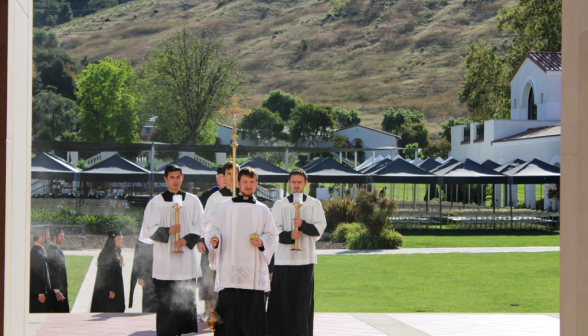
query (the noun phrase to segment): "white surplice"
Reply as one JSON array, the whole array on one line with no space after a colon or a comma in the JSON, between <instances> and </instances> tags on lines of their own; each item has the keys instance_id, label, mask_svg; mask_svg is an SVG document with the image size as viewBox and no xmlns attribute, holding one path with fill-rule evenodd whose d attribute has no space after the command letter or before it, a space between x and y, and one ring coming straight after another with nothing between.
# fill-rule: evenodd
<instances>
[{"instance_id":1,"label":"white surplice","mask_svg":"<svg viewBox=\"0 0 588 336\"><path fill-rule=\"evenodd\" d=\"M316 240L320 239L327 225L322 205L320 201L310 196L304 195L306 199L300 209L300 218L309 225L313 225L318 232L318 236L311 236L301 233L298 247L303 251L290 251L294 246L292 240L292 244L279 244L275 254L275 265L300 265L317 264L316 245ZM285 197L274 204L271 212L275 224L279 234L285 231L291 231L296 230L293 221L296 210L290 198Z\"/></svg>"},{"instance_id":2,"label":"white surplice","mask_svg":"<svg viewBox=\"0 0 588 336\"><path fill-rule=\"evenodd\" d=\"M278 234L269 209L263 203L257 202L253 196L254 203L239 201L243 196L239 196L222 203L207 225L205 235L206 244L209 249L209 260L216 263L215 291L219 292L226 288L234 288L266 291L270 291L270 283L268 267L278 244ZM263 244L263 251L253 245L250 240L252 233L257 233ZM209 241L215 236L220 239L217 249L212 248Z\"/></svg>"},{"instance_id":3,"label":"white surplice","mask_svg":"<svg viewBox=\"0 0 588 336\"><path fill-rule=\"evenodd\" d=\"M167 243L154 241L153 260L153 278L160 280L186 280L198 278L202 275L199 260L197 247L190 249L186 246L181 248L182 254L174 254L175 234L170 234ZM167 202L163 199L162 195L158 195L149 202L145 210L144 218L139 238L142 241L148 240L160 228L168 228L175 225L175 211L172 207L174 202ZM187 193L183 202L182 207L179 211L179 221L181 228L179 235L180 239L190 234L196 234L202 237L202 229L200 223L202 212L202 206L197 196Z\"/></svg>"}]
</instances>

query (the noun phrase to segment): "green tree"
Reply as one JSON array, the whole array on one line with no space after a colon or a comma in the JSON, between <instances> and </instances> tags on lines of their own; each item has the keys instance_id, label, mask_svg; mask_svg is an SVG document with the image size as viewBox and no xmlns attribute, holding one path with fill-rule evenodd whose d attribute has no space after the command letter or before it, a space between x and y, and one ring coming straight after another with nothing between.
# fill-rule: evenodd
<instances>
[{"instance_id":1,"label":"green tree","mask_svg":"<svg viewBox=\"0 0 588 336\"><path fill-rule=\"evenodd\" d=\"M448 155L451 150L451 143L446 140L440 140L442 141L430 142L429 144L423 151L423 156L428 157L434 159L440 157L445 160L448 158Z\"/></svg>"},{"instance_id":2,"label":"green tree","mask_svg":"<svg viewBox=\"0 0 588 336\"><path fill-rule=\"evenodd\" d=\"M76 130L79 122L79 111L75 102L52 92L43 91L33 97L32 112L33 116L32 125L32 131L36 136L37 139L46 140L52 140L64 133Z\"/></svg>"},{"instance_id":3,"label":"green tree","mask_svg":"<svg viewBox=\"0 0 588 336\"><path fill-rule=\"evenodd\" d=\"M285 124L280 117L278 113L275 113L264 107L254 107L249 115L242 118L238 125L239 129L241 129L243 133L242 134L244 139L251 139L255 141L259 140L260 141L275 139L287 139L287 134L284 133Z\"/></svg>"},{"instance_id":4,"label":"green tree","mask_svg":"<svg viewBox=\"0 0 588 336\"><path fill-rule=\"evenodd\" d=\"M467 48L467 54L463 59L464 67L467 71L462 84L461 91L458 95L459 102L466 105L474 121L482 122L486 120L495 119L504 119L509 117L510 113L510 86L504 70L504 58L497 56L497 49L484 42L480 42L479 46L473 43Z\"/></svg>"},{"instance_id":5,"label":"green tree","mask_svg":"<svg viewBox=\"0 0 588 336\"><path fill-rule=\"evenodd\" d=\"M316 140L320 137L327 139L331 137L336 126L335 115L332 108L328 106L324 106L310 103L302 103L293 110L291 116L292 121L290 129L291 141L294 143L308 139Z\"/></svg>"},{"instance_id":6,"label":"green tree","mask_svg":"<svg viewBox=\"0 0 588 336\"><path fill-rule=\"evenodd\" d=\"M53 31L46 29L39 29L33 33L33 46L36 52L39 49L55 49L59 48L59 41L56 35Z\"/></svg>"},{"instance_id":7,"label":"green tree","mask_svg":"<svg viewBox=\"0 0 588 336\"><path fill-rule=\"evenodd\" d=\"M497 28L498 32L507 32L512 36L512 44L508 51L508 56L505 61L508 65L508 79L513 74L524 59L528 52L533 51L549 51L556 52L561 51L562 39L562 0L519 0L517 7L511 7L505 6L498 11L498 23Z\"/></svg>"},{"instance_id":8,"label":"green tree","mask_svg":"<svg viewBox=\"0 0 588 336\"><path fill-rule=\"evenodd\" d=\"M73 76L75 73L68 68L61 59L55 59L52 63L44 62L40 64L36 67L37 71L38 82L41 84L41 88L48 88L49 86L54 87L57 93L69 99L75 100L77 99L76 92L76 84Z\"/></svg>"},{"instance_id":9,"label":"green tree","mask_svg":"<svg viewBox=\"0 0 588 336\"><path fill-rule=\"evenodd\" d=\"M81 72L78 82L78 103L81 113L81 136L89 142L136 142L139 135L139 119L137 111L138 101L140 97L137 91L137 79L135 74L132 70L131 65L123 58L119 62L108 57L96 64L91 64Z\"/></svg>"},{"instance_id":10,"label":"green tree","mask_svg":"<svg viewBox=\"0 0 588 336\"><path fill-rule=\"evenodd\" d=\"M72 20L73 20L73 13L71 9L71 6L69 2L62 2L59 6L59 8L57 16L57 24L61 24L66 23Z\"/></svg>"},{"instance_id":11,"label":"green tree","mask_svg":"<svg viewBox=\"0 0 588 336\"><path fill-rule=\"evenodd\" d=\"M388 132L393 134L397 134L401 132L401 126L410 121L417 123L422 122L424 118L423 114L415 110L413 111L406 109L401 108L397 109L390 107L384 114L384 118L381 124L383 131Z\"/></svg>"},{"instance_id":12,"label":"green tree","mask_svg":"<svg viewBox=\"0 0 588 336\"><path fill-rule=\"evenodd\" d=\"M562 0L518 0L518 4L515 8L506 6L499 10L497 30L509 34L512 38L510 47L505 44L507 51L506 57L499 57L495 48L481 41L478 45L474 43L467 48L468 54L463 60L464 66L467 70L458 100L466 105L471 114L474 121L483 121L491 119L509 118L510 109L510 89L509 80L529 52L534 51L561 51L562 35Z\"/></svg>"},{"instance_id":13,"label":"green tree","mask_svg":"<svg viewBox=\"0 0 588 336\"><path fill-rule=\"evenodd\" d=\"M218 110L229 101L230 97L245 88L247 81L244 75L238 71L238 58L231 54L223 41L207 32L193 33L184 27L163 40L156 46L147 62L141 71L141 85L146 103L157 116L158 137L172 143L197 144L199 135L207 130L208 121L217 121L220 117Z\"/></svg>"},{"instance_id":14,"label":"green tree","mask_svg":"<svg viewBox=\"0 0 588 336\"><path fill-rule=\"evenodd\" d=\"M341 107L336 107L333 109L336 116L337 128L342 128L354 125L359 125L362 119L359 115L358 111L352 108L348 110Z\"/></svg>"},{"instance_id":15,"label":"green tree","mask_svg":"<svg viewBox=\"0 0 588 336\"><path fill-rule=\"evenodd\" d=\"M345 148L350 147L350 144L348 138L344 135L337 135L333 137L331 141L334 145L335 147L340 148Z\"/></svg>"},{"instance_id":16,"label":"green tree","mask_svg":"<svg viewBox=\"0 0 588 336\"><path fill-rule=\"evenodd\" d=\"M461 117L457 118L451 118L447 121L446 122L441 124L442 129L439 133L439 137L440 136L446 140L446 141L451 142L451 129L453 126L462 125L468 125L472 123L474 121L469 117Z\"/></svg>"},{"instance_id":17,"label":"green tree","mask_svg":"<svg viewBox=\"0 0 588 336\"><path fill-rule=\"evenodd\" d=\"M399 134L401 136L403 144L409 144L418 143L418 148L423 148L427 147L429 142L428 135L428 131L424 123L419 122L415 122L408 120L401 126Z\"/></svg>"},{"instance_id":18,"label":"green tree","mask_svg":"<svg viewBox=\"0 0 588 336\"><path fill-rule=\"evenodd\" d=\"M425 157L423 153L423 148L418 146L418 143L414 143L403 146L408 149L403 150L404 157L409 159L414 160L415 157L415 153L417 146L419 149L418 157L423 160Z\"/></svg>"},{"instance_id":19,"label":"green tree","mask_svg":"<svg viewBox=\"0 0 588 336\"><path fill-rule=\"evenodd\" d=\"M268 95L262 102L262 106L268 109L273 112L277 112L282 120L286 122L290 119L290 115L292 111L298 104L302 103L302 100L295 94L288 93L278 89L279 90L272 90Z\"/></svg>"}]
</instances>

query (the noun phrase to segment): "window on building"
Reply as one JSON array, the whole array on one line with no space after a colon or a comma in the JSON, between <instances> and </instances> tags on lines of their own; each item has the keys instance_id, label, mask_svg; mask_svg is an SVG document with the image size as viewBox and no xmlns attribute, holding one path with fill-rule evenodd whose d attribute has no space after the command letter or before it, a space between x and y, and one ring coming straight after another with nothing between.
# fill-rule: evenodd
<instances>
[{"instance_id":1,"label":"window on building","mask_svg":"<svg viewBox=\"0 0 588 336\"><path fill-rule=\"evenodd\" d=\"M220 138L216 138L215 145L221 145L222 143L221 139Z\"/></svg>"},{"instance_id":2,"label":"window on building","mask_svg":"<svg viewBox=\"0 0 588 336\"><path fill-rule=\"evenodd\" d=\"M354 139L352 143L355 148L362 148L363 146L363 141L360 139Z\"/></svg>"},{"instance_id":3,"label":"window on building","mask_svg":"<svg viewBox=\"0 0 588 336\"><path fill-rule=\"evenodd\" d=\"M531 87L529 94L528 105L528 120L537 120L537 105L535 102L533 90Z\"/></svg>"}]
</instances>

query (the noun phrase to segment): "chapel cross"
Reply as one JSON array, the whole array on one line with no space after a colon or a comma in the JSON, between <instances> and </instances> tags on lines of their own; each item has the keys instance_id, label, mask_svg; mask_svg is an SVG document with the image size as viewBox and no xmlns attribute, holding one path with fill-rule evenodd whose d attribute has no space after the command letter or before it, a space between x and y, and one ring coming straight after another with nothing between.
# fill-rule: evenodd
<instances>
[{"instance_id":1,"label":"chapel cross","mask_svg":"<svg viewBox=\"0 0 588 336\"><path fill-rule=\"evenodd\" d=\"M227 114L232 116L232 133L231 137L233 140L231 146L233 149L233 157L235 160L233 163L233 196L236 196L236 180L237 178L235 174L236 173L236 149L238 145L236 140L238 136L237 133L237 116L242 115L240 114L248 115L251 113L250 109L240 109L237 103L239 99L235 94L231 99L233 102L232 106L227 110L223 108L220 109L219 112L222 116Z\"/></svg>"}]
</instances>

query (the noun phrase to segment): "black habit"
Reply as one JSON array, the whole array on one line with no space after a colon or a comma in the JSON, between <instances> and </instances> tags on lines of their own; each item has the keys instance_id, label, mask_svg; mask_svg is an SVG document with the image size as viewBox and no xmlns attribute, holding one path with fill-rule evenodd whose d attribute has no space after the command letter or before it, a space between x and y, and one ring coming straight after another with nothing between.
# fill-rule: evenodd
<instances>
[{"instance_id":1,"label":"black habit","mask_svg":"<svg viewBox=\"0 0 588 336\"><path fill-rule=\"evenodd\" d=\"M46 250L50 280L52 287L52 291L54 298L54 307L53 312L60 313L69 313L70 311L68 297L68 286L66 266L64 254L60 248L51 243L47 246ZM65 298L63 301L58 301L54 289L58 289Z\"/></svg>"},{"instance_id":2,"label":"black habit","mask_svg":"<svg viewBox=\"0 0 588 336\"><path fill-rule=\"evenodd\" d=\"M91 312L114 312L123 313L125 309L124 294L124 289L122 271L122 267L114 249L110 250L103 249L98 259L98 266L96 278L91 307ZM109 298L109 291L116 293L114 299Z\"/></svg>"},{"instance_id":3,"label":"black habit","mask_svg":"<svg viewBox=\"0 0 588 336\"><path fill-rule=\"evenodd\" d=\"M142 299L142 313L157 313L157 303L154 284L152 276L153 262L153 254L154 244L146 244L138 240L135 247L133 267L131 278L129 304L129 308L132 308L133 303L134 291L138 279L144 280L144 285L142 289L143 294Z\"/></svg>"},{"instance_id":4,"label":"black habit","mask_svg":"<svg viewBox=\"0 0 588 336\"><path fill-rule=\"evenodd\" d=\"M53 299L54 295L50 294L53 292L51 288L47 262L47 256L43 247L35 244L31 249L30 258L30 313L50 313L53 309ZM39 294L45 294L45 302L43 303L39 302Z\"/></svg>"}]
</instances>

